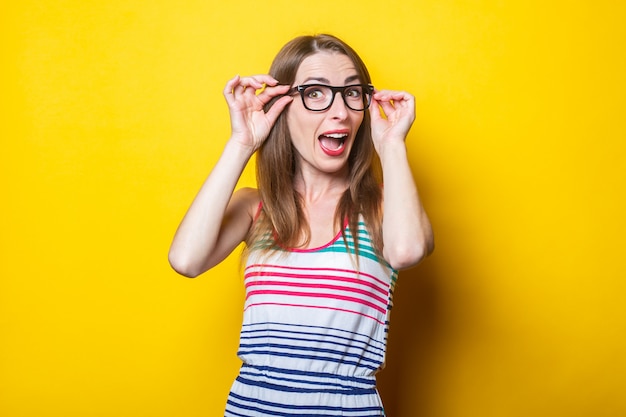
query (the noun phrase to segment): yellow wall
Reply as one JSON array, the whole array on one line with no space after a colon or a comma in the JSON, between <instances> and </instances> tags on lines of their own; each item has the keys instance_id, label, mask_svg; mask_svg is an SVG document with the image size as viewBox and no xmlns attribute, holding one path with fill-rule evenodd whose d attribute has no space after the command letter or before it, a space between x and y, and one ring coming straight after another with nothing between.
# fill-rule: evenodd
<instances>
[{"instance_id":1,"label":"yellow wall","mask_svg":"<svg viewBox=\"0 0 626 417\"><path fill-rule=\"evenodd\" d=\"M170 270L165 257L173 231L228 137L228 116L220 90L231 75L264 73L281 45L297 34L329 31L352 43L368 64L378 87L412 90L417 99L418 117L409 140L411 161L437 236L436 254L415 270L401 274L393 316L387 369L380 375L381 390L391 417L626 416L626 309L624 299L626 108L625 7L616 1L372 1L258 2L86 0L24 1L3 5L0 14L1 47L0 176L0 417L46 416L219 416L238 365L236 353L242 298L237 255L198 280L186 280ZM251 169L241 183L254 184Z\"/></svg>"}]
</instances>

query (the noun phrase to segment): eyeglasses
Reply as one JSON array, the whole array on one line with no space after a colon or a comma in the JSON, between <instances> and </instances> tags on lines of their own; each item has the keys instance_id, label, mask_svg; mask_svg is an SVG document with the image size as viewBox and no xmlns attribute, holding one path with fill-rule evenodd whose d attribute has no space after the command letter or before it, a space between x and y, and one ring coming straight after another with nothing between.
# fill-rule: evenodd
<instances>
[{"instance_id":1,"label":"eyeglasses","mask_svg":"<svg viewBox=\"0 0 626 417\"><path fill-rule=\"evenodd\" d=\"M370 84L357 84L337 87L321 84L306 84L293 87L289 92L288 95L300 94L304 107L311 111L324 111L331 107L337 93L341 93L344 102L348 108L357 111L364 111L369 107L374 89L374 86Z\"/></svg>"}]
</instances>

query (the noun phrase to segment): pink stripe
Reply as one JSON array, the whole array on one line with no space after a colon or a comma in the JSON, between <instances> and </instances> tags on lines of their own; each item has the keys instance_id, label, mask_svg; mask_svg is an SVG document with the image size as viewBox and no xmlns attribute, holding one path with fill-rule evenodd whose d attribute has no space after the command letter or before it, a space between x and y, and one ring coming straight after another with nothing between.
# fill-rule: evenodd
<instances>
[{"instance_id":1,"label":"pink stripe","mask_svg":"<svg viewBox=\"0 0 626 417\"><path fill-rule=\"evenodd\" d=\"M281 291L259 290L256 291L251 291L247 294L246 299L247 300L251 297L257 295L280 295L289 296L310 297L332 299L336 299L344 301L354 302L374 309L385 315L385 311L386 310L370 302L353 297L325 294L311 293L291 291Z\"/></svg>"},{"instance_id":2,"label":"pink stripe","mask_svg":"<svg viewBox=\"0 0 626 417\"><path fill-rule=\"evenodd\" d=\"M300 287L301 288L314 288L336 290L356 293L361 294L374 299L380 302L381 304L386 305L387 302L388 301L372 293L362 289L350 287L335 285L306 284L304 283L294 283L278 281L254 281L245 285L247 288L255 286L261 286L265 285L272 286Z\"/></svg>"},{"instance_id":3,"label":"pink stripe","mask_svg":"<svg viewBox=\"0 0 626 417\"><path fill-rule=\"evenodd\" d=\"M370 282L353 278L349 278L338 276L303 275L303 274L274 273L268 272L260 272L254 273L250 272L245 275L245 281L252 277L279 277L299 279L326 279L330 280L356 284L368 287L383 295L387 295L388 286L383 289ZM246 286L251 285L246 282Z\"/></svg>"},{"instance_id":4,"label":"pink stripe","mask_svg":"<svg viewBox=\"0 0 626 417\"><path fill-rule=\"evenodd\" d=\"M262 271L270 268L277 269L284 269L298 271L318 271L341 272L348 273L352 274L365 276L370 278L374 280L384 286L387 286L387 283L373 275L365 273L363 273L353 270L337 268L316 268L308 267L310 268L289 266L277 265L272 265L254 264L247 267L246 266L246 270L256 268L261 268Z\"/></svg>"},{"instance_id":5,"label":"pink stripe","mask_svg":"<svg viewBox=\"0 0 626 417\"><path fill-rule=\"evenodd\" d=\"M360 280L356 278L348 278L333 276L328 276L324 277L317 275L306 275L284 274L258 273L260 274L249 273L251 274L247 274L244 281L248 281L248 278L255 277L269 277L303 279L324 279L355 284L370 288L375 291L385 296L389 293L385 290L389 289L387 288L383 289L372 283L367 281ZM268 282L266 281L254 281L245 283L246 287L250 285L258 285L257 282ZM325 286L318 284L296 284L294 283L290 285L303 285L301 286L309 285L318 286L323 288ZM339 287L347 290L350 287ZM365 290L356 290L358 292ZM372 294L372 298L376 296Z\"/></svg>"},{"instance_id":6,"label":"pink stripe","mask_svg":"<svg viewBox=\"0 0 626 417\"><path fill-rule=\"evenodd\" d=\"M305 305L298 304L280 303L256 303L248 305L244 310L244 311L251 307L272 305L277 306L295 307L306 308L324 309L329 310L345 312L355 314L369 318L383 325L387 323L373 316L356 311L345 309L321 306Z\"/></svg>"}]
</instances>

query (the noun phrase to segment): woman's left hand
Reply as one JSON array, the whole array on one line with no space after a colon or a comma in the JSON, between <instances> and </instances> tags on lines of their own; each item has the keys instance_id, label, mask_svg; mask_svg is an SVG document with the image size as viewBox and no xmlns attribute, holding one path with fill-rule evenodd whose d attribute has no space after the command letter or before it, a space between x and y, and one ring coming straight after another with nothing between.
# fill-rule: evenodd
<instances>
[{"instance_id":1,"label":"woman's left hand","mask_svg":"<svg viewBox=\"0 0 626 417\"><path fill-rule=\"evenodd\" d=\"M418 263L433 250L432 228L422 205L409 163L405 140L415 118L415 99L408 92L383 90L374 92L370 109L372 140L381 162L384 183L383 192L383 256L390 265L397 269L410 268Z\"/></svg>"},{"instance_id":2,"label":"woman's left hand","mask_svg":"<svg viewBox=\"0 0 626 417\"><path fill-rule=\"evenodd\" d=\"M382 90L374 92L370 108L372 137L376 150L380 155L381 149L387 142L404 141L415 119L415 101L413 96L407 92L401 91Z\"/></svg>"}]
</instances>

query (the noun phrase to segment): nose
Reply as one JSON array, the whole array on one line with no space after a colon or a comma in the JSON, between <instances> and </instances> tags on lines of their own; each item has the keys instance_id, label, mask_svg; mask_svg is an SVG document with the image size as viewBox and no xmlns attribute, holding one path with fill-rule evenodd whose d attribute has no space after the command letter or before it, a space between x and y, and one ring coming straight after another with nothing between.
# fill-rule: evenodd
<instances>
[{"instance_id":1,"label":"nose","mask_svg":"<svg viewBox=\"0 0 626 417\"><path fill-rule=\"evenodd\" d=\"M329 110L333 118L341 119L345 119L348 114L348 108L344 100L342 92L336 91L334 99Z\"/></svg>"}]
</instances>

